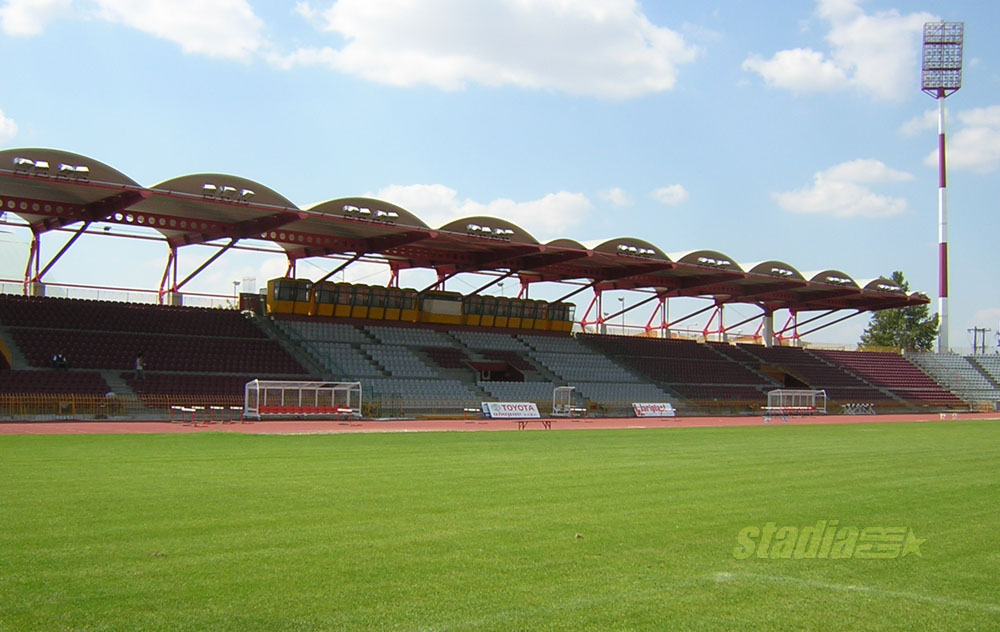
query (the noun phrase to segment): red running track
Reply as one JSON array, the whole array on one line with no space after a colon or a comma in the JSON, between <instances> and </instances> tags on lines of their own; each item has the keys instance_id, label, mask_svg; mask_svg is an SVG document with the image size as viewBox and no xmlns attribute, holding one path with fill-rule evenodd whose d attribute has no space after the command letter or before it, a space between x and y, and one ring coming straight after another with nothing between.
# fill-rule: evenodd
<instances>
[{"instance_id":1,"label":"red running track","mask_svg":"<svg viewBox=\"0 0 1000 632\"><path fill-rule=\"evenodd\" d=\"M216 432L251 434L319 434L446 431L517 431L517 425L515 420L402 420L384 421L282 420L248 423L185 425L179 422L161 421L57 421L35 422L0 422L0 435L57 434L146 434ZM745 426L763 426L763 417L681 417L683 418L552 419L552 430L675 428ZM998 413L948 413L944 419L937 413L863 416L844 416L832 415L790 418L787 425L815 425L902 422L937 422L957 420L998 419ZM526 431L543 431L541 424L529 424ZM777 420L771 420L770 426L786 425Z\"/></svg>"}]
</instances>

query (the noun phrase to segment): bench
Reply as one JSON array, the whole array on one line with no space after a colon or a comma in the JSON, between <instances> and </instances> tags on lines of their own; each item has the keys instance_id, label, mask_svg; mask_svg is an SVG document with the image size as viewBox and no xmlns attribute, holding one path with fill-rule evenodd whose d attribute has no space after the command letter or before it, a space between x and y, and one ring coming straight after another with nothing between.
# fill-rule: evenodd
<instances>
[{"instance_id":1,"label":"bench","mask_svg":"<svg viewBox=\"0 0 1000 632\"><path fill-rule=\"evenodd\" d=\"M360 418L360 412L348 407L324 405L320 406L312 405L264 405L259 408L258 414L261 416L266 415L307 417L311 416L330 417L338 419L350 419L356 417Z\"/></svg>"}]
</instances>

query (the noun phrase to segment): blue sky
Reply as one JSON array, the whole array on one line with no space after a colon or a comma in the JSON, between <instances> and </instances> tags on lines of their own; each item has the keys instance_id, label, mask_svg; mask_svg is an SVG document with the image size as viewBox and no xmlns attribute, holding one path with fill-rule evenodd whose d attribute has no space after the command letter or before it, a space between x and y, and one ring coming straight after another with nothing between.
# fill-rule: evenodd
<instances>
[{"instance_id":1,"label":"blue sky","mask_svg":"<svg viewBox=\"0 0 1000 632\"><path fill-rule=\"evenodd\" d=\"M954 348L970 347L969 327L1000 328L996 207L1000 153L1000 7L989 1L818 0L814 2L635 2L628 0L319 0L283 3L252 0L4 0L0 5L0 147L58 147L110 164L147 187L187 173L225 172L257 180L302 206L340 197L370 194L410 209L433 225L470 215L493 214L512 220L543 241L565 236L590 244L621 236L641 236L669 253L701 248L718 250L741 262L781 259L804 272L835 268L863 280L902 270L912 288L937 299L936 103L918 89L921 24L941 19L966 22L964 83L948 103L951 341ZM165 245L85 238L46 277L52 281L155 288L166 260ZM259 284L284 272L282 257L237 254L212 265L190 289L225 294L234 280L255 276ZM868 320L864 315L812 336L817 341L854 343ZM379 266L360 266L347 277L384 283ZM24 231L7 226L7 254L28 239ZM181 258L192 269L211 252L192 253ZM732 323L756 312L743 305L726 318ZM320 276L320 267L300 264L299 275ZM681 301L671 303L672 318L693 307ZM532 296L556 297L559 288L537 288ZM45 253L54 254L63 236L46 240ZM459 279L449 289L465 290L481 283ZM627 321L644 324L649 310L638 310ZM13 272L0 270L7 279L24 273L21 259ZM424 287L415 271L402 284Z\"/></svg>"}]
</instances>

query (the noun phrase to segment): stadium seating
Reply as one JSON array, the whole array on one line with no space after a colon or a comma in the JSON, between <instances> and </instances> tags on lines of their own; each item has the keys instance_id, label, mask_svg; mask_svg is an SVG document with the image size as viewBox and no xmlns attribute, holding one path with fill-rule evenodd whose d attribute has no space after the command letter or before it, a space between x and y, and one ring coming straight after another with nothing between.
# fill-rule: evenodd
<instances>
[{"instance_id":1,"label":"stadium seating","mask_svg":"<svg viewBox=\"0 0 1000 632\"><path fill-rule=\"evenodd\" d=\"M380 326L370 325L363 328L379 342L389 345L397 345L411 347L451 347L457 345L456 341L443 332L435 329L403 326Z\"/></svg>"},{"instance_id":2,"label":"stadium seating","mask_svg":"<svg viewBox=\"0 0 1000 632\"><path fill-rule=\"evenodd\" d=\"M287 374L306 374L306 370L250 320L234 310L172 307L56 298L28 297L0 295L0 321L5 325L31 366L46 367L53 352L63 351L73 368L112 369L132 369L137 353L144 353L148 370L169 371Z\"/></svg>"},{"instance_id":3,"label":"stadium seating","mask_svg":"<svg viewBox=\"0 0 1000 632\"><path fill-rule=\"evenodd\" d=\"M614 357L617 361L634 371L646 381L677 394L691 404L713 410L766 400L766 390L777 387L778 383L754 371L750 366L757 363L754 357L734 351L730 354L728 349L721 351L710 345L684 340L594 335L576 336L591 347ZM666 399L648 401L677 401L677 395Z\"/></svg>"},{"instance_id":4,"label":"stadium seating","mask_svg":"<svg viewBox=\"0 0 1000 632\"><path fill-rule=\"evenodd\" d=\"M507 351L521 353L525 353L529 350L528 346L514 335L500 332L476 331L460 331L451 332L453 336L470 349L478 350Z\"/></svg>"},{"instance_id":5,"label":"stadium seating","mask_svg":"<svg viewBox=\"0 0 1000 632\"><path fill-rule=\"evenodd\" d=\"M824 389L831 403L862 403L888 410L963 409L971 401L993 401L1000 392L1000 356L902 355L890 353L852 352L605 335L483 330L468 326L432 325L403 322L370 324L363 321L289 316L272 321L247 318L235 310L191 308L0 295L0 333L22 367L25 361L32 369L13 371L0 360L0 393L29 392L102 394L125 386L146 399L174 395L240 397L246 382L255 378L362 381L367 398L399 411L462 409L490 399L549 403L555 386L574 386L573 404L620 414L633 402L671 402L684 411L758 412L769 390L780 388ZM49 370L50 357L58 350L67 355L69 371ZM141 350L146 361L145 380L136 380L132 364ZM312 366L323 374L311 376L295 355Z\"/></svg>"},{"instance_id":6,"label":"stadium seating","mask_svg":"<svg viewBox=\"0 0 1000 632\"><path fill-rule=\"evenodd\" d=\"M490 382L481 382L479 386L498 401L531 402L538 403L551 402L553 395L553 385L549 382L536 382L532 381L514 382L494 381Z\"/></svg>"},{"instance_id":7,"label":"stadium seating","mask_svg":"<svg viewBox=\"0 0 1000 632\"><path fill-rule=\"evenodd\" d=\"M400 398L405 406L412 409L440 409L445 408L460 409L471 406L477 406L481 399L465 384L457 380L402 378L373 378L360 381L369 397L391 397Z\"/></svg>"},{"instance_id":8,"label":"stadium seating","mask_svg":"<svg viewBox=\"0 0 1000 632\"><path fill-rule=\"evenodd\" d=\"M66 371L39 370L11 372L5 378L4 390L33 388L33 392L61 392L103 394L113 390L106 381L124 374L126 386L131 382L136 356L142 352L146 367L146 379L135 386L137 393L222 394L242 393L242 384L261 375L305 376L309 373L277 342L273 340L251 320L234 310L175 307L60 298L0 295L0 323L6 332L7 342L15 345L29 366L47 370L52 356L59 351L67 357L70 369Z\"/></svg>"},{"instance_id":9,"label":"stadium seating","mask_svg":"<svg viewBox=\"0 0 1000 632\"><path fill-rule=\"evenodd\" d=\"M983 373L991 379L993 383L1000 384L1000 355L982 355L978 356L973 356L969 358L970 362L983 371Z\"/></svg>"},{"instance_id":10,"label":"stadium seating","mask_svg":"<svg viewBox=\"0 0 1000 632\"><path fill-rule=\"evenodd\" d=\"M59 370L1 370L0 375L0 394L61 394L104 395L112 390L99 372L95 371Z\"/></svg>"},{"instance_id":11,"label":"stadium seating","mask_svg":"<svg viewBox=\"0 0 1000 632\"><path fill-rule=\"evenodd\" d=\"M238 375L191 374L187 373L160 373L150 372L146 373L144 379L136 379L134 373L126 372L119 375L138 395L173 395L178 394L198 396L224 395L242 397L246 383L250 381L246 376Z\"/></svg>"},{"instance_id":12,"label":"stadium seating","mask_svg":"<svg viewBox=\"0 0 1000 632\"><path fill-rule=\"evenodd\" d=\"M286 317L275 321L278 327L294 338L313 341L338 342L352 344L360 344L374 342L374 338L365 333L360 327L346 323L337 323L310 318L305 320Z\"/></svg>"},{"instance_id":13,"label":"stadium seating","mask_svg":"<svg viewBox=\"0 0 1000 632\"><path fill-rule=\"evenodd\" d=\"M1000 401L1000 388L989 378L989 373L975 363L975 357L966 357L951 353L913 353L905 357L918 366L939 384L946 388L967 403L990 402Z\"/></svg>"},{"instance_id":14,"label":"stadium seating","mask_svg":"<svg viewBox=\"0 0 1000 632\"><path fill-rule=\"evenodd\" d=\"M423 347L419 349L435 366L446 369L464 369L468 367L467 363L470 358L462 349L449 347Z\"/></svg>"},{"instance_id":15,"label":"stadium seating","mask_svg":"<svg viewBox=\"0 0 1000 632\"><path fill-rule=\"evenodd\" d=\"M874 385L882 388L899 398L917 407L925 407L968 408L959 398L936 383L916 366L899 354L887 352L818 350L813 352L817 356L844 367Z\"/></svg>"},{"instance_id":16,"label":"stadium seating","mask_svg":"<svg viewBox=\"0 0 1000 632\"><path fill-rule=\"evenodd\" d=\"M382 367L388 376L399 377L436 378L440 377L437 371L425 364L409 347L401 345L379 344L365 344L361 347L369 357Z\"/></svg>"},{"instance_id":17,"label":"stadium seating","mask_svg":"<svg viewBox=\"0 0 1000 632\"><path fill-rule=\"evenodd\" d=\"M50 329L68 329L80 331L107 331L125 333L173 334L187 336L214 336L248 338L266 338L265 334L237 311L205 308L163 306L146 304L46 297L29 297L3 294L0 298L0 321L7 326Z\"/></svg>"}]
</instances>

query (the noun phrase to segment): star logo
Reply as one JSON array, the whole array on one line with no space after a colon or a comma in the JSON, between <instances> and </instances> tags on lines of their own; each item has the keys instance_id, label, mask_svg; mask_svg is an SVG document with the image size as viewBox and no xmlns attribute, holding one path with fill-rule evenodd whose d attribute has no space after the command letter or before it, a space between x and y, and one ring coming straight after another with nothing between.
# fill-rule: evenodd
<instances>
[{"instance_id":1,"label":"star logo","mask_svg":"<svg viewBox=\"0 0 1000 632\"><path fill-rule=\"evenodd\" d=\"M925 539L917 538L914 534L912 529L909 529L904 543L901 557L905 557L908 553L915 553L918 557L922 557L922 554L920 550L920 545L927 541Z\"/></svg>"}]
</instances>

